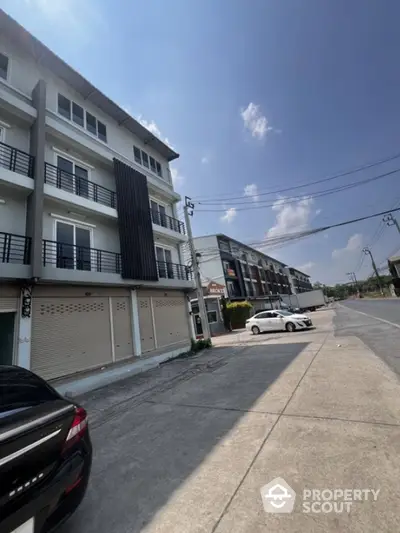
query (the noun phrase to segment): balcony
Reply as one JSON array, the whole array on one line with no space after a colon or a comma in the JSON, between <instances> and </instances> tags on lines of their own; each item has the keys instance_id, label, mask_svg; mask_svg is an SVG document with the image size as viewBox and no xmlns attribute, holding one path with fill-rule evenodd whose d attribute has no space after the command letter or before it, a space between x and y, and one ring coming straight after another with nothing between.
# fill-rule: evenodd
<instances>
[{"instance_id":1,"label":"balcony","mask_svg":"<svg viewBox=\"0 0 400 533\"><path fill-rule=\"evenodd\" d=\"M153 224L164 227L184 235L186 234L185 230L185 226L183 222L170 216L165 214L161 214L161 213L155 210L151 210L151 217Z\"/></svg>"},{"instance_id":2,"label":"balcony","mask_svg":"<svg viewBox=\"0 0 400 533\"><path fill-rule=\"evenodd\" d=\"M45 182L60 189L95 202L116 209L116 193L102 186L92 182L75 174L70 173L48 163L45 163Z\"/></svg>"},{"instance_id":3,"label":"balcony","mask_svg":"<svg viewBox=\"0 0 400 533\"><path fill-rule=\"evenodd\" d=\"M121 255L118 253L48 240L43 240L43 278L49 280L94 283L117 284L132 284L132 280L126 280L121 277ZM157 266L159 281L146 283L147 286L160 286L168 288L193 288L192 273L189 266L172 263L158 261Z\"/></svg>"},{"instance_id":4,"label":"balcony","mask_svg":"<svg viewBox=\"0 0 400 533\"><path fill-rule=\"evenodd\" d=\"M192 280L192 272L189 267L185 265L172 263L163 261L157 261L158 278L162 279L164 278L188 281Z\"/></svg>"},{"instance_id":5,"label":"balcony","mask_svg":"<svg viewBox=\"0 0 400 533\"><path fill-rule=\"evenodd\" d=\"M0 143L0 185L5 185L6 187L17 188L24 190L28 193L35 187L32 179L34 176L34 157L27 153L4 143Z\"/></svg>"},{"instance_id":6,"label":"balcony","mask_svg":"<svg viewBox=\"0 0 400 533\"><path fill-rule=\"evenodd\" d=\"M156 210L150 209L150 212L153 225L153 231L159 234L173 239L177 239L182 242L186 242L187 238L185 228L185 226L183 222L168 215L163 214Z\"/></svg>"},{"instance_id":7,"label":"balcony","mask_svg":"<svg viewBox=\"0 0 400 533\"><path fill-rule=\"evenodd\" d=\"M121 272L121 259L120 254L112 252L52 241L47 240L43 240L43 267L50 266L62 269L85 271L116 274Z\"/></svg>"},{"instance_id":8,"label":"balcony","mask_svg":"<svg viewBox=\"0 0 400 533\"><path fill-rule=\"evenodd\" d=\"M9 170L23 175L28 177L33 178L34 168L34 157L31 155L23 151L1 142L0 143L0 166Z\"/></svg>"},{"instance_id":9,"label":"balcony","mask_svg":"<svg viewBox=\"0 0 400 533\"><path fill-rule=\"evenodd\" d=\"M0 277L9 278L27 278L31 277L30 272L30 266L31 240L29 237L7 233L0 232Z\"/></svg>"}]
</instances>

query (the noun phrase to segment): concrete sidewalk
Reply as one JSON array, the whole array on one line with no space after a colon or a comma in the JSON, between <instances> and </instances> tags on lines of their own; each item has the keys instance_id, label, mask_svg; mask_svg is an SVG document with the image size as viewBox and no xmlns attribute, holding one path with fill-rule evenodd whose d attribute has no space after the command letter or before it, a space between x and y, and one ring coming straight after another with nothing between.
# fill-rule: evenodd
<instances>
[{"instance_id":1,"label":"concrete sidewalk","mask_svg":"<svg viewBox=\"0 0 400 533\"><path fill-rule=\"evenodd\" d=\"M156 371L173 373L173 382L169 383L158 374L142 376L139 385L146 388L147 394L140 399L137 393L129 404L135 382L119 389L117 395L105 389L85 399L84 404L97 412L92 432L95 454L91 486L84 503L74 518L62 532L109 533L196 533L321 532L392 533L400 531L398 494L400 490L400 388L396 375L355 337L335 338L332 326L333 311L312 314L318 329L290 334L284 333L262 335L255 337L240 333L235 349L225 345L215 350L224 357L212 367L213 351L205 355L212 366L193 374L193 363L181 361ZM359 501L353 503L349 512L303 514L302 499L304 489L380 489L377 501ZM277 477L283 478L298 493L292 514L268 514L264 510L259 489ZM187 363L186 374L175 374L174 367L183 371ZM159 379L163 386L153 386Z\"/></svg>"}]
</instances>

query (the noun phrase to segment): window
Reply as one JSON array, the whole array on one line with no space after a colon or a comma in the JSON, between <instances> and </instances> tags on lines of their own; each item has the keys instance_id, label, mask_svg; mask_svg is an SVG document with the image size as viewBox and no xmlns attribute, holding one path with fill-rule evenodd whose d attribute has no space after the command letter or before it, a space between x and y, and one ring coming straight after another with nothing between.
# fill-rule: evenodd
<instances>
[{"instance_id":1,"label":"window","mask_svg":"<svg viewBox=\"0 0 400 533\"><path fill-rule=\"evenodd\" d=\"M104 142L107 142L107 134L106 127L102 122L98 121L97 120L98 130L98 138Z\"/></svg>"},{"instance_id":2,"label":"window","mask_svg":"<svg viewBox=\"0 0 400 533\"><path fill-rule=\"evenodd\" d=\"M9 59L9 58L3 54L1 52L0 55L0 77L7 81L8 77Z\"/></svg>"},{"instance_id":3,"label":"window","mask_svg":"<svg viewBox=\"0 0 400 533\"><path fill-rule=\"evenodd\" d=\"M65 118L73 122L80 127L85 128L89 132L94 135L100 140L107 143L107 132L106 125L98 120L96 117L87 111L81 106L67 98L61 94L58 94L58 113Z\"/></svg>"},{"instance_id":4,"label":"window","mask_svg":"<svg viewBox=\"0 0 400 533\"><path fill-rule=\"evenodd\" d=\"M268 312L259 312L261 313L256 313L254 316L254 318L259 319L269 318L270 314L269 316Z\"/></svg>"},{"instance_id":5,"label":"window","mask_svg":"<svg viewBox=\"0 0 400 533\"><path fill-rule=\"evenodd\" d=\"M88 169L82 167L72 161L68 160L61 156L57 156L57 166L60 170L57 174L57 187L61 189L86 198L89 198L89 192Z\"/></svg>"},{"instance_id":6,"label":"window","mask_svg":"<svg viewBox=\"0 0 400 533\"><path fill-rule=\"evenodd\" d=\"M156 246L156 256L158 268L158 273L160 278L166 278L173 279L174 277L172 262L172 257L171 250L164 248Z\"/></svg>"},{"instance_id":7,"label":"window","mask_svg":"<svg viewBox=\"0 0 400 533\"><path fill-rule=\"evenodd\" d=\"M69 120L71 119L71 101L62 95L58 93L58 113Z\"/></svg>"},{"instance_id":8,"label":"window","mask_svg":"<svg viewBox=\"0 0 400 533\"><path fill-rule=\"evenodd\" d=\"M269 312L268 314L268 318L277 318L280 316L275 312Z\"/></svg>"},{"instance_id":9,"label":"window","mask_svg":"<svg viewBox=\"0 0 400 533\"><path fill-rule=\"evenodd\" d=\"M91 230L86 227L71 223L56 220L57 263L57 268L71 269L91 271L91 243L92 237Z\"/></svg>"},{"instance_id":10,"label":"window","mask_svg":"<svg viewBox=\"0 0 400 533\"><path fill-rule=\"evenodd\" d=\"M138 148L134 146L134 157L136 162L140 164L142 164L141 155L141 150Z\"/></svg>"},{"instance_id":11,"label":"window","mask_svg":"<svg viewBox=\"0 0 400 533\"><path fill-rule=\"evenodd\" d=\"M192 304L192 313L194 314L198 314L199 312L199 308L198 304Z\"/></svg>"},{"instance_id":12,"label":"window","mask_svg":"<svg viewBox=\"0 0 400 533\"><path fill-rule=\"evenodd\" d=\"M91 133L95 135L97 135L97 119L93 115L86 111L86 129Z\"/></svg>"},{"instance_id":13,"label":"window","mask_svg":"<svg viewBox=\"0 0 400 533\"><path fill-rule=\"evenodd\" d=\"M5 133L5 129L1 126L0 127L0 142L4 142Z\"/></svg>"},{"instance_id":14,"label":"window","mask_svg":"<svg viewBox=\"0 0 400 533\"><path fill-rule=\"evenodd\" d=\"M159 204L153 200L151 200L150 204L151 210L152 220L154 224L160 225L164 227L167 227L167 223L166 210L164 205Z\"/></svg>"},{"instance_id":15,"label":"window","mask_svg":"<svg viewBox=\"0 0 400 533\"><path fill-rule=\"evenodd\" d=\"M143 150L142 153L142 158L143 166L146 166L144 167L149 168L149 159L147 153L146 154Z\"/></svg>"},{"instance_id":16,"label":"window","mask_svg":"<svg viewBox=\"0 0 400 533\"><path fill-rule=\"evenodd\" d=\"M140 149L136 146L133 146L134 156L134 161L140 165L149 169L160 177L163 178L162 171L162 167L159 161L155 160L152 156L150 156L144 151Z\"/></svg>"},{"instance_id":17,"label":"window","mask_svg":"<svg viewBox=\"0 0 400 533\"><path fill-rule=\"evenodd\" d=\"M72 120L77 124L82 127L84 127L84 109L80 106L77 104L73 102L72 105Z\"/></svg>"},{"instance_id":18,"label":"window","mask_svg":"<svg viewBox=\"0 0 400 533\"><path fill-rule=\"evenodd\" d=\"M208 318L208 322L211 323L216 323L217 321L217 312L215 311L209 311L207 312Z\"/></svg>"}]
</instances>

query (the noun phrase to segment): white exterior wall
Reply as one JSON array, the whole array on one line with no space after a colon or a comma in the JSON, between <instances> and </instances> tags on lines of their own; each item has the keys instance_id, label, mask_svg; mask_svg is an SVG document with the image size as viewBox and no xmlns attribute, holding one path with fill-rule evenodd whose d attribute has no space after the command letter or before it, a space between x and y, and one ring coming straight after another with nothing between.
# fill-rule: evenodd
<instances>
[{"instance_id":1,"label":"white exterior wall","mask_svg":"<svg viewBox=\"0 0 400 533\"><path fill-rule=\"evenodd\" d=\"M0 189L0 232L11 233L19 235L25 235L26 219L26 194L17 191L13 191L10 189ZM2 202L3 199L5 203Z\"/></svg>"},{"instance_id":2,"label":"white exterior wall","mask_svg":"<svg viewBox=\"0 0 400 533\"><path fill-rule=\"evenodd\" d=\"M199 253L205 255L199 258L199 264L202 282L207 283L214 281L225 286L225 280L222 263L218 249L218 241L216 235L212 236L193 238L195 248Z\"/></svg>"},{"instance_id":3,"label":"white exterior wall","mask_svg":"<svg viewBox=\"0 0 400 533\"><path fill-rule=\"evenodd\" d=\"M134 162L133 145L147 152L149 156L153 157L161 164L163 179L148 169L143 168L143 173L150 175L171 188L169 167L168 162L156 151L149 145L145 145L129 131L100 110L93 104L77 93L63 81L16 47L9 41L0 37L0 51L9 57L9 76L8 83L29 98L38 81L42 78L47 84L47 109L51 112L56 113L59 119L73 127L74 132L83 137L89 137L100 143L100 147L111 148L133 163ZM88 111L107 126L107 143L103 143L85 129L58 115L58 92L70 99Z\"/></svg>"}]
</instances>

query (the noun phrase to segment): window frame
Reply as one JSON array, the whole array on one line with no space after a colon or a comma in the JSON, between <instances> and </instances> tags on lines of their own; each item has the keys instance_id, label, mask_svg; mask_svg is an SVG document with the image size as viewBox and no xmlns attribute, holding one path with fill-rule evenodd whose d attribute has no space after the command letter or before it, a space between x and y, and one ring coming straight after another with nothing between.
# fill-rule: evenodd
<instances>
[{"instance_id":1,"label":"window frame","mask_svg":"<svg viewBox=\"0 0 400 533\"><path fill-rule=\"evenodd\" d=\"M66 217L62 218L63 217L57 218L57 216L54 220L53 233L53 242L56 243L56 247L59 244L57 240L57 225L60 223L67 225L73 226L73 252L74 266L73 270L77 270L76 243L76 228L83 229L89 231L90 246L89 248L90 250L94 249L93 242L94 244L94 237L93 226L83 223L85 222L75 221ZM97 266L96 257L92 258L90 253L90 263L91 267L90 271L97 271Z\"/></svg>"},{"instance_id":2,"label":"window frame","mask_svg":"<svg viewBox=\"0 0 400 533\"><path fill-rule=\"evenodd\" d=\"M10 79L11 65L11 59L10 55L7 54L2 51L0 51L0 54L7 58L7 66L6 77L4 78L1 76L0 75L0 80L2 80L8 83L9 83Z\"/></svg>"},{"instance_id":3,"label":"window frame","mask_svg":"<svg viewBox=\"0 0 400 533\"><path fill-rule=\"evenodd\" d=\"M81 128L87 133L101 142L108 144L107 124L101 120L95 115L85 107L79 104L72 99L66 96L59 91L57 94L57 115L68 121L76 127ZM60 113L59 108L59 100L60 96L66 100L70 101L70 113L69 118ZM83 110L83 125L73 120L73 106L75 105ZM87 128L87 114L91 115L95 119L96 123L96 133L94 133ZM99 122L105 129L105 139L99 137L99 130L98 126Z\"/></svg>"},{"instance_id":4,"label":"window frame","mask_svg":"<svg viewBox=\"0 0 400 533\"><path fill-rule=\"evenodd\" d=\"M218 314L217 310L208 310L207 313L207 319L209 324L214 324L218 322ZM211 322L209 317L210 313L216 314L215 315L215 320L212 321Z\"/></svg>"},{"instance_id":5,"label":"window frame","mask_svg":"<svg viewBox=\"0 0 400 533\"><path fill-rule=\"evenodd\" d=\"M88 195L86 196L77 194L78 189L77 184L76 166L77 166L87 171L87 179L88 183L92 183L91 176L91 170L93 169L82 161L67 154L61 153L57 151L54 151L54 166L59 170L58 162L58 158L60 157L65 160L70 162L72 165L73 173L72 171L73 179L73 194L80 197L88 200L92 200L91 195L90 187L88 184Z\"/></svg>"}]
</instances>

